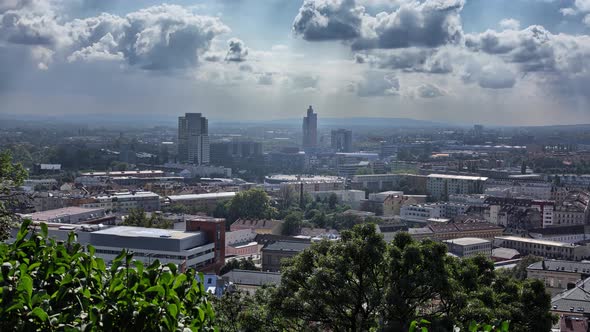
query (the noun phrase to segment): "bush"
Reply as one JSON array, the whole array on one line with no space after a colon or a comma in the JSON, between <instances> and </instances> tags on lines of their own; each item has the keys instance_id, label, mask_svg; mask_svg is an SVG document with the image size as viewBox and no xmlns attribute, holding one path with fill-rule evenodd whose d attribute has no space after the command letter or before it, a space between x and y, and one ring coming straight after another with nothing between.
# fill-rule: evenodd
<instances>
[{"instance_id":1,"label":"bush","mask_svg":"<svg viewBox=\"0 0 590 332\"><path fill-rule=\"evenodd\" d=\"M207 300L204 286L196 280L196 272L190 268L186 273L179 273L175 264L162 265L157 261L146 267L141 262L133 260L133 254L124 251L107 267L103 259L94 257L95 249L91 246L84 247L75 241L75 236L72 232L66 242L58 242L49 238L47 226L41 223L40 232L29 231L30 221L24 221L13 244L0 243L1 274L0 279L0 330L33 331L61 330L108 331L114 330L123 331L200 330L213 330L214 315L211 304Z\"/></svg>"}]
</instances>

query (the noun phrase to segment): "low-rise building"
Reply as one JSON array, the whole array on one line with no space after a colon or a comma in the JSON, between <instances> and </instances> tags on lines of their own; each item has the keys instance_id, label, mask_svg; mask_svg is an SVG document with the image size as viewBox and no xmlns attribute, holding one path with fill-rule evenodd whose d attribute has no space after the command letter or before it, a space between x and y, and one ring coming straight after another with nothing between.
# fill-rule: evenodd
<instances>
[{"instance_id":1,"label":"low-rise building","mask_svg":"<svg viewBox=\"0 0 590 332\"><path fill-rule=\"evenodd\" d=\"M282 227L283 222L281 220L267 219L239 219L230 225L230 231L236 231L245 229L250 230L258 234L273 234L278 235L281 233Z\"/></svg>"},{"instance_id":2,"label":"low-rise building","mask_svg":"<svg viewBox=\"0 0 590 332\"><path fill-rule=\"evenodd\" d=\"M447 246L450 253L457 256L461 258L465 257L469 257L477 255L482 255L486 257L490 257L492 249L492 243L491 241L479 238L467 237L459 238L448 240L443 241Z\"/></svg>"},{"instance_id":3,"label":"low-rise building","mask_svg":"<svg viewBox=\"0 0 590 332\"><path fill-rule=\"evenodd\" d=\"M581 332L588 331L588 320L590 317L590 298L588 295L588 289L590 289L590 278L586 278L585 280L577 283L574 287L563 292L555 296L551 299L551 312L559 316L559 331L564 331Z\"/></svg>"},{"instance_id":4,"label":"low-rise building","mask_svg":"<svg viewBox=\"0 0 590 332\"><path fill-rule=\"evenodd\" d=\"M280 272L282 260L294 257L296 255L311 246L311 242L280 241L277 241L261 249L262 263L262 271Z\"/></svg>"},{"instance_id":5,"label":"low-rise building","mask_svg":"<svg viewBox=\"0 0 590 332\"><path fill-rule=\"evenodd\" d=\"M97 208L68 207L63 208L32 213L33 214L23 214L22 217L30 219L37 222L51 223L70 224L93 223L108 223L114 220L116 217L105 214L105 209Z\"/></svg>"},{"instance_id":6,"label":"low-rise building","mask_svg":"<svg viewBox=\"0 0 590 332\"><path fill-rule=\"evenodd\" d=\"M257 271L244 270L234 269L221 276L229 285L230 290L232 288L246 292L252 295L256 292L257 289L265 285L279 286L281 279L281 274L277 272Z\"/></svg>"},{"instance_id":7,"label":"low-rise building","mask_svg":"<svg viewBox=\"0 0 590 332\"><path fill-rule=\"evenodd\" d=\"M533 255L548 258L571 260L581 260L590 257L590 247L585 245L579 245L561 242L535 239L512 236L497 236L494 240L494 245L500 247L516 249L523 255Z\"/></svg>"},{"instance_id":8,"label":"low-rise building","mask_svg":"<svg viewBox=\"0 0 590 332\"><path fill-rule=\"evenodd\" d=\"M213 211L216 207L218 203L226 202L232 199L236 194L236 192L219 192L215 193L193 194L177 195L173 195L167 196L167 200L170 205L180 205L197 209L202 209L206 211Z\"/></svg>"},{"instance_id":9,"label":"low-rise building","mask_svg":"<svg viewBox=\"0 0 590 332\"><path fill-rule=\"evenodd\" d=\"M135 209L141 209L148 212L160 210L161 207L160 196L155 193L147 191L139 191L135 192L121 192L108 195L98 196L91 202L85 203L80 206L90 208L102 208L106 210L125 212Z\"/></svg>"},{"instance_id":10,"label":"low-rise building","mask_svg":"<svg viewBox=\"0 0 590 332\"><path fill-rule=\"evenodd\" d=\"M574 287L580 281L590 277L590 262L578 262L562 260L544 260L532 264L527 267L527 278L531 278L538 279L544 282L547 290L551 292L552 295L555 295L566 290Z\"/></svg>"}]
</instances>

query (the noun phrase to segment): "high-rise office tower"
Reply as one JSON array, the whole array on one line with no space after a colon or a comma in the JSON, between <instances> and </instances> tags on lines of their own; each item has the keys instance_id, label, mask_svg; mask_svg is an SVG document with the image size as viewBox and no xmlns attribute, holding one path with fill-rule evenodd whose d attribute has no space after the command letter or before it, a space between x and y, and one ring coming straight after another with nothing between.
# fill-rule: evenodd
<instances>
[{"instance_id":1,"label":"high-rise office tower","mask_svg":"<svg viewBox=\"0 0 590 332\"><path fill-rule=\"evenodd\" d=\"M336 130L331 130L331 146L334 151L339 152L352 152L352 131L344 129L340 129Z\"/></svg>"},{"instance_id":2,"label":"high-rise office tower","mask_svg":"<svg viewBox=\"0 0 590 332\"><path fill-rule=\"evenodd\" d=\"M208 130L208 120L199 113L186 113L185 116L179 117L178 128L178 155L179 161L198 165L209 164L210 160L210 154Z\"/></svg>"},{"instance_id":3,"label":"high-rise office tower","mask_svg":"<svg viewBox=\"0 0 590 332\"><path fill-rule=\"evenodd\" d=\"M317 113L314 113L311 105L307 110L307 116L303 118L303 127L302 125L303 133L303 140L302 144L304 149L315 149L317 146Z\"/></svg>"}]
</instances>

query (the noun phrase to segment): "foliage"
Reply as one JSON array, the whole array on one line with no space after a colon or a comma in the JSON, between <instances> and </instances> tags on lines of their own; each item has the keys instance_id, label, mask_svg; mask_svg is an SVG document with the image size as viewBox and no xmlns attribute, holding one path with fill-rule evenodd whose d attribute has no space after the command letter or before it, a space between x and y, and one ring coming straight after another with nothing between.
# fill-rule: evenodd
<instances>
[{"instance_id":1,"label":"foliage","mask_svg":"<svg viewBox=\"0 0 590 332\"><path fill-rule=\"evenodd\" d=\"M322 329L351 331L368 330L377 324L376 315L381 305L384 269L383 256L386 246L384 241L375 231L374 225L368 224L356 228L354 232L346 231L342 232L342 240L334 242L324 241L313 244L311 250L306 250L294 258L287 266L282 275L281 285L278 290L275 305L286 318L300 318L308 322L317 323Z\"/></svg>"},{"instance_id":2,"label":"foliage","mask_svg":"<svg viewBox=\"0 0 590 332\"><path fill-rule=\"evenodd\" d=\"M300 229L303 217L301 213L299 212L292 212L286 216L283 223L281 231L282 235L288 235L286 236L297 235L299 229Z\"/></svg>"},{"instance_id":3,"label":"foliage","mask_svg":"<svg viewBox=\"0 0 590 332\"><path fill-rule=\"evenodd\" d=\"M1 289L0 302L0 330L23 331L79 331L112 331L168 331L189 329L194 331L213 330L214 312L202 284L197 281L195 271L191 269L185 273L179 273L174 263L163 266L157 261L149 266L133 259L133 253L122 251L108 268L103 259L94 257L95 249L89 245L86 249L75 241L73 232L65 243L48 238L48 227L42 223L40 233L29 232L31 222L27 220L23 224L14 243L10 244L0 244L0 256L2 263L0 282Z\"/></svg>"},{"instance_id":4,"label":"foliage","mask_svg":"<svg viewBox=\"0 0 590 332\"><path fill-rule=\"evenodd\" d=\"M27 176L26 170L19 164L13 164L11 155L9 151L0 152L0 241L7 239L9 237L12 224L17 220L12 210L19 204L17 200L12 194L13 188L20 186Z\"/></svg>"},{"instance_id":5,"label":"foliage","mask_svg":"<svg viewBox=\"0 0 590 332\"><path fill-rule=\"evenodd\" d=\"M228 272L235 269L246 270L251 270L256 271L260 270L255 264L251 257L250 257L246 259L233 259L227 262L223 266L220 270L219 275L223 275Z\"/></svg>"},{"instance_id":6,"label":"foliage","mask_svg":"<svg viewBox=\"0 0 590 332\"><path fill-rule=\"evenodd\" d=\"M161 214L152 213L148 219L146 212L142 209L132 209L127 217L123 221L122 225L128 226L132 226L152 228L159 228L168 229L173 227L173 222L168 220L164 219Z\"/></svg>"},{"instance_id":7,"label":"foliage","mask_svg":"<svg viewBox=\"0 0 590 332\"><path fill-rule=\"evenodd\" d=\"M374 225L364 223L356 226L350 231L343 231L341 241L324 241L316 243L286 263L274 305L286 319L302 318L310 326L317 326L326 330L362 331L382 328L389 331L408 331L413 321L430 322L428 329L434 331L449 331L456 327L464 331L470 331L471 322L509 322L513 331L550 331L555 318L550 314L550 297L541 281L535 280L520 281L510 276L496 273L492 261L482 256L459 259L447 255L446 245L428 240L416 242L406 233L400 233L387 245L376 231ZM487 332L487 324L476 327ZM490 328L498 327L502 330L501 324L490 324Z\"/></svg>"},{"instance_id":8,"label":"foliage","mask_svg":"<svg viewBox=\"0 0 590 332\"><path fill-rule=\"evenodd\" d=\"M216 325L223 331L237 332L240 331L267 331L271 332L288 331L298 331L302 330L302 321L299 319L287 319L280 314L272 305L272 300L276 295L276 288L271 286L263 286L256 291L254 295L238 290L225 292L220 299L214 299L213 305L216 313Z\"/></svg>"},{"instance_id":9,"label":"foliage","mask_svg":"<svg viewBox=\"0 0 590 332\"><path fill-rule=\"evenodd\" d=\"M262 189L251 189L249 190L237 193L229 202L228 207L228 222L232 223L239 218L248 219L262 219L273 218L277 211L270 205L270 198Z\"/></svg>"},{"instance_id":10,"label":"foliage","mask_svg":"<svg viewBox=\"0 0 590 332\"><path fill-rule=\"evenodd\" d=\"M541 261L544 258L532 255L527 255L520 260L515 266L514 268L510 269L504 269L503 272L519 280L525 280L527 276L527 267L534 263Z\"/></svg>"}]
</instances>

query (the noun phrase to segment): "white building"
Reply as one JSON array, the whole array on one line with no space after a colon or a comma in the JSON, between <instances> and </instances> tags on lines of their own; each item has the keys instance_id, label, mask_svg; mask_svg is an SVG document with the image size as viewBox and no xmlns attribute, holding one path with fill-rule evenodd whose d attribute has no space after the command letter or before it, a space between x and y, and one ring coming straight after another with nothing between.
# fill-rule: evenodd
<instances>
[{"instance_id":1,"label":"white building","mask_svg":"<svg viewBox=\"0 0 590 332\"><path fill-rule=\"evenodd\" d=\"M486 177L466 176L439 174L430 174L427 178L427 190L430 196L438 200L448 200L449 195L460 194L482 194L484 190L484 184L487 179Z\"/></svg>"},{"instance_id":2,"label":"white building","mask_svg":"<svg viewBox=\"0 0 590 332\"><path fill-rule=\"evenodd\" d=\"M449 252L461 258L465 257L469 257L477 255L482 255L486 257L490 257L492 252L492 242L484 239L479 238L467 237L448 240L442 241L448 246Z\"/></svg>"},{"instance_id":3,"label":"white building","mask_svg":"<svg viewBox=\"0 0 590 332\"><path fill-rule=\"evenodd\" d=\"M500 247L508 248L517 250L523 255L532 255L549 258L572 260L580 260L587 259L590 255L590 247L585 245L578 245L569 243L520 237L510 236L499 236L494 238L494 245Z\"/></svg>"},{"instance_id":4,"label":"white building","mask_svg":"<svg viewBox=\"0 0 590 332\"><path fill-rule=\"evenodd\" d=\"M142 209L146 211L155 211L160 210L161 205L160 202L161 197L155 193L147 191L141 191L137 192L123 192L110 195L96 196L93 202L82 204L81 207L92 208L101 208L108 210L127 212L133 209Z\"/></svg>"}]
</instances>

